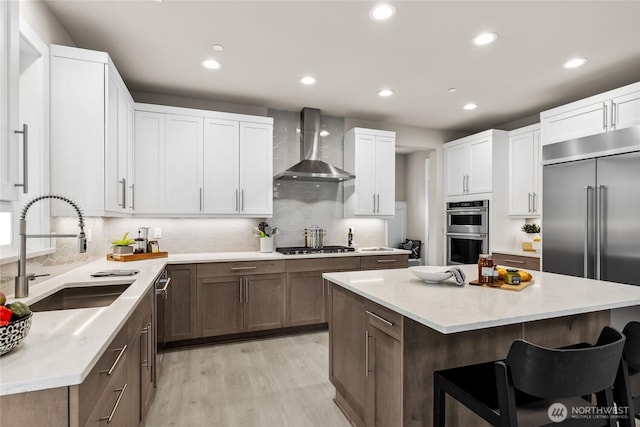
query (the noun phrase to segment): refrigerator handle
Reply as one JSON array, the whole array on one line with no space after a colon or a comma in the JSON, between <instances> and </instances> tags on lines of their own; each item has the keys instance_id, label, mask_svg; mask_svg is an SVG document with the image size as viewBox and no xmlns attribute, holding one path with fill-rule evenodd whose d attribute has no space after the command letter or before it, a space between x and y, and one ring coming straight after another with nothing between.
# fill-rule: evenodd
<instances>
[{"instance_id":1,"label":"refrigerator handle","mask_svg":"<svg viewBox=\"0 0 640 427\"><path fill-rule=\"evenodd\" d=\"M600 185L596 187L596 250L596 263L595 278L599 281L601 278L601 235L602 213L602 192L605 187Z\"/></svg>"},{"instance_id":2,"label":"refrigerator handle","mask_svg":"<svg viewBox=\"0 0 640 427\"><path fill-rule=\"evenodd\" d=\"M591 186L585 186L585 196L586 202L584 234L584 247L583 252L584 256L583 263L583 274L584 278L588 278L588 252L589 224L589 195Z\"/></svg>"}]
</instances>

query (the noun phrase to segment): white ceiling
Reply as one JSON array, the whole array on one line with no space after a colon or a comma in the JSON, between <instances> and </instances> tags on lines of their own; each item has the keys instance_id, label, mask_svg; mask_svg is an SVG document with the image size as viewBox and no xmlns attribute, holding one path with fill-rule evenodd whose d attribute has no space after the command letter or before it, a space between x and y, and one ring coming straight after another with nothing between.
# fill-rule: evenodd
<instances>
[{"instance_id":1,"label":"white ceiling","mask_svg":"<svg viewBox=\"0 0 640 427\"><path fill-rule=\"evenodd\" d=\"M49 0L45 1L79 47L109 52L130 90L151 92L298 111L305 106L319 108L326 114L441 129L473 132L496 126L538 113L542 110L640 80L640 1L390 1L398 11L390 22L372 22L368 15L372 1L192 1L178 0L96 1ZM483 30L499 33L499 40L490 46L473 47L471 39ZM583 56L590 60L582 69L563 70L562 63L573 56ZM219 71L204 70L199 61L211 57L224 63ZM297 81L303 74L313 74L319 81L313 86L303 86ZM394 88L395 96L381 99L375 92L384 87ZM475 111L463 111L462 106L469 101L479 105ZM225 46L223 52L215 52L211 46L217 43ZM457 87L456 93L448 93L449 87Z\"/></svg>"}]
</instances>

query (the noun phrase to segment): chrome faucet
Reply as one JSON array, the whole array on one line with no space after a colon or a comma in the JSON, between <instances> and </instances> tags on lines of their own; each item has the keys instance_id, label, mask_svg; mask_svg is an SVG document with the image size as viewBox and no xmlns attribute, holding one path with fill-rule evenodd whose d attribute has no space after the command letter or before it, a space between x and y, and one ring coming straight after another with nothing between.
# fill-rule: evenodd
<instances>
[{"instance_id":1,"label":"chrome faucet","mask_svg":"<svg viewBox=\"0 0 640 427\"><path fill-rule=\"evenodd\" d=\"M18 265L18 275L15 279L15 298L23 298L28 296L29 288L28 284L30 280L34 280L36 277L47 276L50 274L42 274L38 275L26 273L26 238L47 238L76 237L78 240L78 253L85 253L87 245L84 229L84 222L83 215L78 205L71 200L62 195L46 195L38 196L26 203L21 212L19 223L19 235L20 241ZM68 203L74 208L78 215L80 232L79 234L26 234L26 215L31 206L37 202L45 199L56 199L64 201Z\"/></svg>"}]
</instances>

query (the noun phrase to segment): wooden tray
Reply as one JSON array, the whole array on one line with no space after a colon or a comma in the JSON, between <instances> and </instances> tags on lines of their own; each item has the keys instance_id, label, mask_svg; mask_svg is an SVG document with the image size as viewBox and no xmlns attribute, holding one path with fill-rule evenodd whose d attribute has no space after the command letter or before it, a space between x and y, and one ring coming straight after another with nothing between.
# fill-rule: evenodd
<instances>
[{"instance_id":1,"label":"wooden tray","mask_svg":"<svg viewBox=\"0 0 640 427\"><path fill-rule=\"evenodd\" d=\"M492 286L485 284L480 284L477 280L468 281L470 285L480 286L488 288L502 289L507 290L516 291L520 291L524 289L530 285L534 283L534 280L523 282L521 284L517 285L506 284L503 280L498 280L496 283L500 284L500 286Z\"/></svg>"},{"instance_id":2,"label":"wooden tray","mask_svg":"<svg viewBox=\"0 0 640 427\"><path fill-rule=\"evenodd\" d=\"M168 252L154 252L150 253L146 253L127 255L121 255L107 254L105 258L109 261L125 262L132 261L137 261L150 259L163 258L168 257Z\"/></svg>"}]
</instances>

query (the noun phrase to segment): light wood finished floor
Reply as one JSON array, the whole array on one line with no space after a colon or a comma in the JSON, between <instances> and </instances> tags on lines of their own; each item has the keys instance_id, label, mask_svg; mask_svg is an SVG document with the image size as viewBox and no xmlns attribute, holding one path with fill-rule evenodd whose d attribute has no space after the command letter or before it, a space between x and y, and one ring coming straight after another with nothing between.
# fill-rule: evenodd
<instances>
[{"instance_id":1,"label":"light wood finished floor","mask_svg":"<svg viewBox=\"0 0 640 427\"><path fill-rule=\"evenodd\" d=\"M333 401L335 390L328 379L328 332L312 333L238 343L216 345L164 353L155 399L151 406L145 427L184 426L280 427L285 426L308 427L349 427L350 424Z\"/></svg>"}]
</instances>

